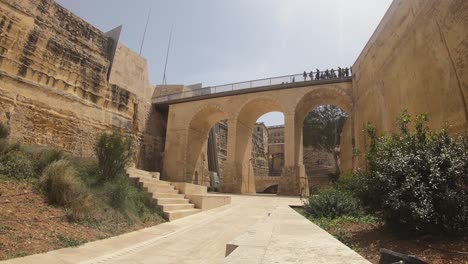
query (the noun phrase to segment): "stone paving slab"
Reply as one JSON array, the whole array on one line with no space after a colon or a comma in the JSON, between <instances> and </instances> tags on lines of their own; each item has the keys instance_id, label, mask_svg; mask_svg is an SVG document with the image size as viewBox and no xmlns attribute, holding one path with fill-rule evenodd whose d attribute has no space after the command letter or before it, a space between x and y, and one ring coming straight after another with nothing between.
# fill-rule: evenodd
<instances>
[{"instance_id":1,"label":"stone paving slab","mask_svg":"<svg viewBox=\"0 0 468 264\"><path fill-rule=\"evenodd\" d=\"M259 256L258 250L265 250L265 243L272 243L267 234L273 233L280 239L295 240L296 234L301 233L299 225L294 228L284 229L295 222L287 219L290 212L315 226L294 211L287 211L284 220L289 220L286 226L280 224L282 218L276 218L276 212L283 212L283 210L291 210L288 205L301 205L301 200L296 197L283 197L267 195L249 196L232 195L232 204L224 206L156 226L98 241L88 243L76 248L67 248L21 258L5 261L0 263L17 264L68 264L72 263L89 264L126 263L135 264L152 263L150 264L186 263L219 264L225 261L226 244L248 231L251 226L257 223L265 223L266 234L257 234L258 242L263 243L262 247L246 249L253 253L245 255L254 257ZM313 248L314 245L326 244L321 237L328 239L327 233L316 226L315 229L306 232L318 232L314 236L310 237L311 243L307 245ZM335 251L323 248L324 256L333 255ZM276 220L272 223L267 221L273 214ZM304 251L299 250L292 254L302 255ZM278 232L269 232L273 228L280 228ZM286 252L287 248L281 245L277 246ZM287 237L281 230L292 235ZM302 237L299 242L303 243L306 237ZM244 264L260 262L253 262L244 262ZM241 253L237 248L234 252Z\"/></svg>"},{"instance_id":2,"label":"stone paving slab","mask_svg":"<svg viewBox=\"0 0 468 264\"><path fill-rule=\"evenodd\" d=\"M268 216L249 228L247 232L229 243L228 248L236 248L226 257L225 264L232 264L288 263L338 264L339 263L362 264L370 264L367 260L336 239L328 233L299 214L294 210L288 206L280 206Z\"/></svg>"}]
</instances>

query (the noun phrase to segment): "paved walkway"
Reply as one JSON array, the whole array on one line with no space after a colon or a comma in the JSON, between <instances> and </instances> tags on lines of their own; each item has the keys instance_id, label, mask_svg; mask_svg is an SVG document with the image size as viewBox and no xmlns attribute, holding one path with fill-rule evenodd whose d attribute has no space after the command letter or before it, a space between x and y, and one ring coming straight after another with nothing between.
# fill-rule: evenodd
<instances>
[{"instance_id":1,"label":"paved walkway","mask_svg":"<svg viewBox=\"0 0 468 264\"><path fill-rule=\"evenodd\" d=\"M79 263L83 264L126 263L134 264L153 263L161 264L172 263L200 263L207 264L214 263L218 264L225 262L225 254L226 244L245 233L257 223L261 222L278 209L285 208L289 205L297 205L301 203L298 198L270 196L242 196L232 195L232 204L167 223L104 240L88 243L77 248L67 248L22 258L10 260L2 263L25 264ZM316 227L316 231L323 235L328 233ZM320 245L321 241L317 240L315 246ZM296 214L293 210L288 212Z\"/></svg>"}]
</instances>

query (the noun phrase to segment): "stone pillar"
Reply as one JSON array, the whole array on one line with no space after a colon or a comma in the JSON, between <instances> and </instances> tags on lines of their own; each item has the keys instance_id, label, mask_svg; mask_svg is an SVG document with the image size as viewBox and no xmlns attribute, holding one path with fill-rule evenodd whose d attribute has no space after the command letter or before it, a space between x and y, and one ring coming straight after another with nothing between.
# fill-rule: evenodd
<instances>
[{"instance_id":1,"label":"stone pillar","mask_svg":"<svg viewBox=\"0 0 468 264\"><path fill-rule=\"evenodd\" d=\"M185 169L185 157L187 150L187 141L188 133L187 129L179 129L169 118L168 122L166 138L165 149L163 164L163 172L160 179L175 182L180 182L184 181Z\"/></svg>"},{"instance_id":2,"label":"stone pillar","mask_svg":"<svg viewBox=\"0 0 468 264\"><path fill-rule=\"evenodd\" d=\"M226 166L220 188L222 192L248 194L256 193L255 188L255 176L253 171L253 167L251 163L251 147L252 127L249 127L239 122L231 120L228 120L227 160Z\"/></svg>"},{"instance_id":3,"label":"stone pillar","mask_svg":"<svg viewBox=\"0 0 468 264\"><path fill-rule=\"evenodd\" d=\"M227 143L227 153L225 169L222 177L220 180L220 191L226 193L239 193L240 191L237 185L236 186L237 181L238 181L236 177L237 173L237 169L234 161L235 161L236 137L236 122L233 122L233 120L228 120L227 123L228 128Z\"/></svg>"},{"instance_id":4,"label":"stone pillar","mask_svg":"<svg viewBox=\"0 0 468 264\"><path fill-rule=\"evenodd\" d=\"M278 195L298 195L307 196L309 193L308 183L302 159L303 148L302 135L302 130L303 124L296 119L295 113L285 113L285 145L284 147L285 163L280 180L278 191Z\"/></svg>"}]
</instances>

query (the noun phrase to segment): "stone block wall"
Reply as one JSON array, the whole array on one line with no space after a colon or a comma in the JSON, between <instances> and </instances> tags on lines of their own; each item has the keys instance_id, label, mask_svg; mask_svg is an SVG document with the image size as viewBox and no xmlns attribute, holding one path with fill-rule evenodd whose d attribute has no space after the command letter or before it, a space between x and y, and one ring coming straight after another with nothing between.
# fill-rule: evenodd
<instances>
[{"instance_id":1,"label":"stone block wall","mask_svg":"<svg viewBox=\"0 0 468 264\"><path fill-rule=\"evenodd\" d=\"M153 92L147 77L147 64L130 51L119 44L115 57L113 70L117 71L125 65L145 69L134 77L143 80L134 86L120 81L108 82L108 76L119 76L110 70L110 63L113 41L102 32L51 0L28 0L18 1L0 0L0 98L0 122L9 125L11 132L10 140L59 147L73 154L88 157L93 155L96 137L103 132L117 129L135 139L136 163L144 169L158 169L160 156L163 148L164 118L152 109L149 95ZM150 154L144 159L140 153Z\"/></svg>"},{"instance_id":2,"label":"stone block wall","mask_svg":"<svg viewBox=\"0 0 468 264\"><path fill-rule=\"evenodd\" d=\"M353 66L354 120L353 124L345 127L344 135L350 135L349 130L353 130L356 140L356 149L354 153L361 153L358 158L358 167L365 166L363 154L369 143L365 133L366 125L369 121L375 124L379 132L396 131L395 120L405 108L412 115L427 111L430 119L429 124L431 128L440 128L446 123L451 133L462 133L468 131L468 1L462 0L416 0L412 1L394 0L380 24ZM353 153L352 147L348 144L342 147L342 152ZM344 164L349 168L350 164Z\"/></svg>"}]
</instances>

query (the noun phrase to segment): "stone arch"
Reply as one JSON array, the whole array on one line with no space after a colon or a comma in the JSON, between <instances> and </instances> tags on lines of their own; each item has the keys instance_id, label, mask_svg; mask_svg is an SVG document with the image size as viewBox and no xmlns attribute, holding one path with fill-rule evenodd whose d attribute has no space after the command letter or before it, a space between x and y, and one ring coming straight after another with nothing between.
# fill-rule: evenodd
<instances>
[{"instance_id":1,"label":"stone arch","mask_svg":"<svg viewBox=\"0 0 468 264\"><path fill-rule=\"evenodd\" d=\"M333 105L342 109L348 113L348 119L346 123L350 122L353 123L353 100L346 90L337 85L329 85L325 87L319 87L312 89L305 93L302 97L298 98L297 102L295 105L295 129L296 137L298 140L294 152L295 157L298 164L303 165L303 126L305 118L310 111L321 105ZM352 139L344 139L347 140L352 141Z\"/></svg>"},{"instance_id":2,"label":"stone arch","mask_svg":"<svg viewBox=\"0 0 468 264\"><path fill-rule=\"evenodd\" d=\"M209 136L209 131L216 123L229 117L223 107L217 104L207 104L197 109L191 118L187 129L188 133L187 137L185 157L185 163L184 182L190 182L194 180L194 176L196 172L199 176L202 172L197 172L196 170L197 165L202 158L207 162L209 162L203 148L206 144ZM204 176L202 175L198 177Z\"/></svg>"},{"instance_id":3,"label":"stone arch","mask_svg":"<svg viewBox=\"0 0 468 264\"><path fill-rule=\"evenodd\" d=\"M278 99L272 96L266 95L259 96L253 96L239 107L233 118L235 126L235 135L232 139L235 144L231 149L235 149L234 153L229 153L231 165L231 176L237 186L237 192L244 193L255 193L255 182L253 169L251 165L251 153L252 131L255 126L256 120L265 113L276 111L284 113L284 107Z\"/></svg>"},{"instance_id":4,"label":"stone arch","mask_svg":"<svg viewBox=\"0 0 468 264\"><path fill-rule=\"evenodd\" d=\"M319 106L327 104L336 106L341 108L351 115L353 107L353 102L351 97L348 93L338 86L329 85L325 87L317 87L312 89L299 98L294 105L294 111L298 122L303 122L306 116L310 111Z\"/></svg>"},{"instance_id":5,"label":"stone arch","mask_svg":"<svg viewBox=\"0 0 468 264\"><path fill-rule=\"evenodd\" d=\"M264 189L262 193L269 194L277 194L278 190L279 184L274 184Z\"/></svg>"}]
</instances>

